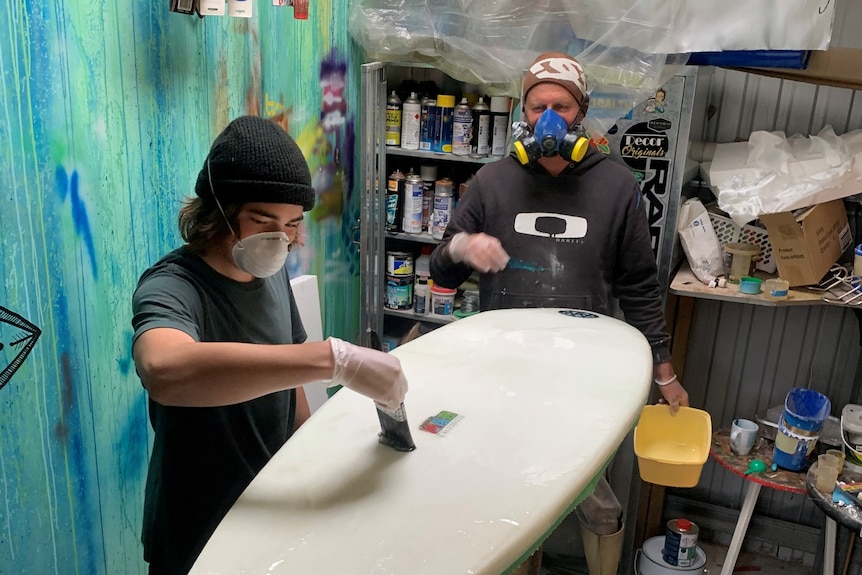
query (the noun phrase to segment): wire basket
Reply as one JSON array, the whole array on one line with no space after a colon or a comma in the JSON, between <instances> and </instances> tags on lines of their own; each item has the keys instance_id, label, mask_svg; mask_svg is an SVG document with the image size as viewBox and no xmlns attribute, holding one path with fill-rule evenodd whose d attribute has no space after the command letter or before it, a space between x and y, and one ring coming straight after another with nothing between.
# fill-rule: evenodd
<instances>
[{"instance_id":1,"label":"wire basket","mask_svg":"<svg viewBox=\"0 0 862 575\"><path fill-rule=\"evenodd\" d=\"M745 242L760 247L760 253L755 264L756 269L772 274L776 272L777 267L773 257L773 252L766 229L757 222L740 227L730 218L708 211L710 220L716 235L722 247L729 243Z\"/></svg>"}]
</instances>

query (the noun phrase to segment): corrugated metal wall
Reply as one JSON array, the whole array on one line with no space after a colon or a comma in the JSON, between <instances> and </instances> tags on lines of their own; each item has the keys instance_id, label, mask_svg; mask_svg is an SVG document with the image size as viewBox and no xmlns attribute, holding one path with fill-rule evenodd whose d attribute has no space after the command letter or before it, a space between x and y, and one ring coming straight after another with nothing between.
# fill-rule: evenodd
<instances>
[{"instance_id":1,"label":"corrugated metal wall","mask_svg":"<svg viewBox=\"0 0 862 575\"><path fill-rule=\"evenodd\" d=\"M810 387L829 395L835 416L846 403L862 403L856 366L860 356L860 328L855 313L846 307L826 306L775 308L705 300L696 300L683 380L694 405L710 411L714 428L728 427L733 417L749 417L769 407L782 404L787 391L793 386ZM862 127L862 91L820 86L721 69L702 77L709 84L710 104L715 110L702 126L692 126L692 140L721 143L747 139L755 130L782 131L789 135L815 133L830 123L838 135ZM709 460L697 488L689 490L673 490L669 493L686 499L737 510L742 506L744 481ZM804 496L763 489L754 515L817 527L821 526L823 514ZM832 46L862 48L862 1L846 0L837 4Z\"/></svg>"}]
</instances>

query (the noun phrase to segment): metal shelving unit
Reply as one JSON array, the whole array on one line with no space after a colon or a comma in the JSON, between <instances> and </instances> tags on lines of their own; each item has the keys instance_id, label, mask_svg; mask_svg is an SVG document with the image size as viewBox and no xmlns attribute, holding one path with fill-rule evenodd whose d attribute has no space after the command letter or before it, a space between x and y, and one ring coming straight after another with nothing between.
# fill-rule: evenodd
<instances>
[{"instance_id":1,"label":"metal shelving unit","mask_svg":"<svg viewBox=\"0 0 862 575\"><path fill-rule=\"evenodd\" d=\"M438 325L457 321L454 317L415 314L410 310L393 310L385 307L386 250L388 241L433 245L439 242L427 232L417 234L386 232L385 227L385 201L387 175L387 157L404 157L435 162L439 164L452 163L459 165L472 164L477 167L501 159L497 157L474 157L399 148L385 145L385 105L390 89L387 85L387 71L398 69L401 74L407 69L426 78L433 74L442 75L439 71L422 64L373 62L362 65L361 74L362 113L359 119L360 128L361 164L359 168L359 181L363 183L363 206L360 222L361 281L360 344L367 346L371 345L371 334L375 333L382 337L384 333L384 318L388 316ZM462 84L445 76L447 84L442 89Z\"/></svg>"}]
</instances>

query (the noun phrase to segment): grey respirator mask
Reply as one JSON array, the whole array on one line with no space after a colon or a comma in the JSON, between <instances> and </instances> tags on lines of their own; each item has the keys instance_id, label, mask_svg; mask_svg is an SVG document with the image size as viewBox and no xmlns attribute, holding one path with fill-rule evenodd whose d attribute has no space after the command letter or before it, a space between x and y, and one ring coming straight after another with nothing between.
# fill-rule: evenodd
<instances>
[{"instance_id":1,"label":"grey respirator mask","mask_svg":"<svg viewBox=\"0 0 862 575\"><path fill-rule=\"evenodd\" d=\"M560 156L568 161L579 162L584 158L589 146L589 140L585 137L581 125L568 126L563 118L557 113L550 109L546 109L539 118L534 128L524 121L513 123L513 150L512 155L523 165L534 163L540 158Z\"/></svg>"}]
</instances>

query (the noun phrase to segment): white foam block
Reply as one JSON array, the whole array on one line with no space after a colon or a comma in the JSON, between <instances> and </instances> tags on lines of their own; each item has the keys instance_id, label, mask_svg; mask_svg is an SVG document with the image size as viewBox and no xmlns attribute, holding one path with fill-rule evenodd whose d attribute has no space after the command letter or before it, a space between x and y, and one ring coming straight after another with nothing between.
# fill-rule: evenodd
<instances>
[{"instance_id":1,"label":"white foam block","mask_svg":"<svg viewBox=\"0 0 862 575\"><path fill-rule=\"evenodd\" d=\"M303 324L308 337L307 342L323 341L322 320L317 278L313 275L303 275L296 278L291 279L291 284ZM318 382L304 386L311 413L313 413L326 401L327 397L325 383Z\"/></svg>"}]
</instances>

